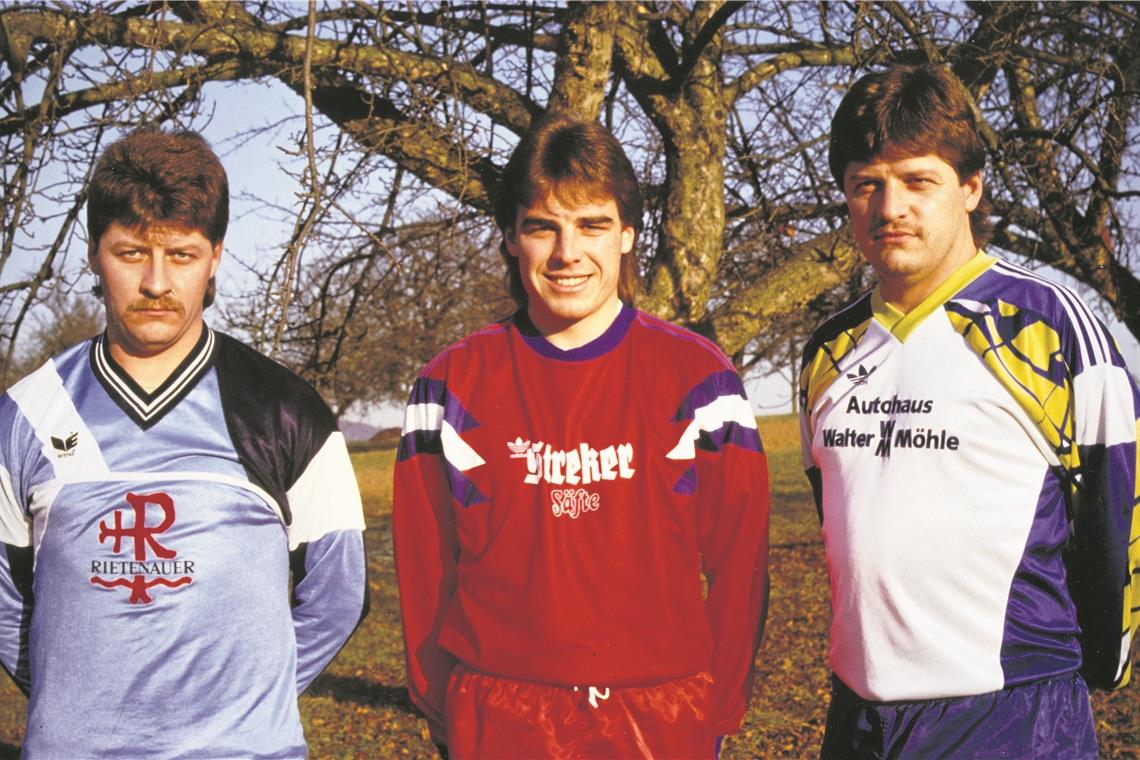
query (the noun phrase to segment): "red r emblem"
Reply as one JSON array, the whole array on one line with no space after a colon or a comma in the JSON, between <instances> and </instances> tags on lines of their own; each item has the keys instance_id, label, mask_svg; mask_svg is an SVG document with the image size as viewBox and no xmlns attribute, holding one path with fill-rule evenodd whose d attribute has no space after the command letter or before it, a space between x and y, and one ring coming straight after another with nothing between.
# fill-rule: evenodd
<instances>
[{"instance_id":1,"label":"red r emblem","mask_svg":"<svg viewBox=\"0 0 1140 760\"><path fill-rule=\"evenodd\" d=\"M129 602L147 604L153 601L147 590L158 585L173 588L193 583L189 575L173 578L165 577L169 571L175 573L188 570L193 563L174 562L169 563L162 560L174 560L178 553L162 545L156 537L171 528L175 521L175 509L173 501L167 493L137 494L128 492L125 498L133 510L133 525L123 526L123 513L116 509L113 515L113 525L103 520L99 525L99 540L101 544L111 539L111 550L117 554L123 552L123 540L131 541L134 562L93 562L93 571L106 568L103 572L114 573L116 567L122 567L122 576L110 580L97 576L91 578L92 584L110 588L121 586L131 589ZM158 506L162 516L157 525L147 525L147 505ZM157 561L149 561L148 550Z\"/></svg>"}]
</instances>

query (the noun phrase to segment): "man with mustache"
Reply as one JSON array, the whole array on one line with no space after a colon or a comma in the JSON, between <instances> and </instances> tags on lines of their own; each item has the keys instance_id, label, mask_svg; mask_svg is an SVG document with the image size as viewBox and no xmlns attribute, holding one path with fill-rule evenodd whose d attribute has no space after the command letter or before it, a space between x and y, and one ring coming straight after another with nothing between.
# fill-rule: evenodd
<instances>
[{"instance_id":1,"label":"man with mustache","mask_svg":"<svg viewBox=\"0 0 1140 760\"><path fill-rule=\"evenodd\" d=\"M296 699L341 648L367 609L361 502L344 441L328 408L313 389L285 368L205 324L203 312L212 303L228 218L228 183L220 161L199 134L139 131L108 146L93 171L88 200L89 263L106 309L106 332L65 351L9 389L0 401L0 662L29 697L24 757L303 757L307 754Z\"/></svg>"},{"instance_id":2,"label":"man with mustache","mask_svg":"<svg viewBox=\"0 0 1140 760\"><path fill-rule=\"evenodd\" d=\"M985 252L984 150L969 94L947 68L931 65L869 74L855 83L834 114L829 157L831 171L846 197L854 239L878 276L878 287L821 325L806 346L801 379L803 457L820 512L831 584L833 689L821 755L830 758L939 757L1096 757L1097 746L1087 687L1113 688L1129 682L1129 646L1136 629L1138 546L1136 439L1140 396L1109 333L1071 291Z\"/></svg>"}]
</instances>

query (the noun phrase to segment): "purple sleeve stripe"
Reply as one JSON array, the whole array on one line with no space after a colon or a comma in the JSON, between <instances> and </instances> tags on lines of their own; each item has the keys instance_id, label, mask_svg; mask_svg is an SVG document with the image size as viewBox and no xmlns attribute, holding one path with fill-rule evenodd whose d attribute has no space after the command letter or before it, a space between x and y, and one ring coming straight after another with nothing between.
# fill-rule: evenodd
<instances>
[{"instance_id":1,"label":"purple sleeve stripe","mask_svg":"<svg viewBox=\"0 0 1140 760\"><path fill-rule=\"evenodd\" d=\"M681 476L673 487L673 491L678 494L688 495L695 492L697 485L697 478L695 465L691 465Z\"/></svg>"},{"instance_id":2,"label":"purple sleeve stripe","mask_svg":"<svg viewBox=\"0 0 1140 760\"><path fill-rule=\"evenodd\" d=\"M409 397L408 405L428 404L442 406L444 410L443 418L458 434L476 427L480 424L475 419L455 396L448 392L445 381L427 377L421 377L415 381Z\"/></svg>"},{"instance_id":3,"label":"purple sleeve stripe","mask_svg":"<svg viewBox=\"0 0 1140 760\"><path fill-rule=\"evenodd\" d=\"M729 422L716 430L712 431L701 431L697 443L697 447L710 452L719 452L727 445L732 445L742 449L759 453L764 451L758 432L755 428L746 428L735 422Z\"/></svg>"},{"instance_id":4,"label":"purple sleeve stripe","mask_svg":"<svg viewBox=\"0 0 1140 760\"><path fill-rule=\"evenodd\" d=\"M415 382L409 397L408 404L432 404L443 405L447 394L446 385L443 381L427 377L420 377Z\"/></svg>"},{"instance_id":5,"label":"purple sleeve stripe","mask_svg":"<svg viewBox=\"0 0 1140 760\"><path fill-rule=\"evenodd\" d=\"M736 372L732 370L727 370L710 375L690 390L682 402L674 418L677 422L694 419L695 410L709 405L718 398L725 396L739 396L746 399L744 388Z\"/></svg>"},{"instance_id":6,"label":"purple sleeve stripe","mask_svg":"<svg viewBox=\"0 0 1140 760\"><path fill-rule=\"evenodd\" d=\"M466 508L480 504L489 502L488 498L480 492L473 482L464 476L462 472L449 464L448 468L451 490L454 497L462 506Z\"/></svg>"},{"instance_id":7,"label":"purple sleeve stripe","mask_svg":"<svg viewBox=\"0 0 1140 760\"><path fill-rule=\"evenodd\" d=\"M420 454L438 454L442 453L441 431L417 430L402 436L399 445L397 455L397 461L402 461Z\"/></svg>"},{"instance_id":8,"label":"purple sleeve stripe","mask_svg":"<svg viewBox=\"0 0 1140 760\"><path fill-rule=\"evenodd\" d=\"M1037 309L1049 320L1052 327L1063 335L1067 329L1079 348L1080 365L1074 368L1074 374L1081 372L1085 366L1111 361L1113 351L1109 350L1110 341L1102 327L1085 304L1069 289L1051 282L1030 271L1000 260L992 269L1007 277L1000 294L1003 300L1009 301L1019 308ZM1018 285L1010 287L1009 279L1020 280Z\"/></svg>"},{"instance_id":9,"label":"purple sleeve stripe","mask_svg":"<svg viewBox=\"0 0 1140 760\"><path fill-rule=\"evenodd\" d=\"M464 407L455 396L448 394L445 401L443 419L448 424L458 433L462 433L468 430L478 427L479 423Z\"/></svg>"}]
</instances>

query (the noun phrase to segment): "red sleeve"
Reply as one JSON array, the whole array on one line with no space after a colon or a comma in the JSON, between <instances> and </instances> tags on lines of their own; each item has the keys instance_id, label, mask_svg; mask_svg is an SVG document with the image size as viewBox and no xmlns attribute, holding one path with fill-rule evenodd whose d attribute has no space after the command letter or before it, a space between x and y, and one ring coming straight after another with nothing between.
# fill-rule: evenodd
<instances>
[{"instance_id":1,"label":"red sleeve","mask_svg":"<svg viewBox=\"0 0 1140 760\"><path fill-rule=\"evenodd\" d=\"M433 451L413 452L406 440L400 447L393 484L393 537L404 637L409 694L413 702L427 717L433 740L446 745L444 708L447 683L457 660L437 644L446 608L455 588L458 548L446 468L441 454Z\"/></svg>"},{"instance_id":2,"label":"red sleeve","mask_svg":"<svg viewBox=\"0 0 1140 760\"><path fill-rule=\"evenodd\" d=\"M769 579L768 574L769 487L766 457L762 451L730 444L715 452L702 451L698 453L699 511L699 536L703 570L709 584L705 607L713 637L714 647L712 662L713 690L713 722L718 734L732 733L739 728L751 693L755 657L760 643L767 611Z\"/></svg>"}]
</instances>

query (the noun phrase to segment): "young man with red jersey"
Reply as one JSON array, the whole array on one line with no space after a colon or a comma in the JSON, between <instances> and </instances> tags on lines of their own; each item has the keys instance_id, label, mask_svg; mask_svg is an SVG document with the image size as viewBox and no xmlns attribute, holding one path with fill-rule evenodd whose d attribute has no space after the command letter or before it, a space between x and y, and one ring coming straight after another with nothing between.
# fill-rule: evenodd
<instances>
[{"instance_id":1,"label":"young man with red jersey","mask_svg":"<svg viewBox=\"0 0 1140 760\"><path fill-rule=\"evenodd\" d=\"M554 116L523 138L505 169L495 211L518 313L447 348L425 368L412 389L395 470L394 533L411 698L426 714L434 739L457 757L712 757L720 736L739 727L751 688L754 658L766 614L768 499L767 466L753 416L734 368L711 342L632 308L637 282L633 250L642 224L642 199L632 168L616 138L598 124Z\"/></svg>"},{"instance_id":2,"label":"young man with red jersey","mask_svg":"<svg viewBox=\"0 0 1140 760\"><path fill-rule=\"evenodd\" d=\"M972 757L1096 757L1097 748L1087 686L1110 688L1128 683L1130 641L1136 629L1140 557L1136 436L1140 397L1111 336L1073 292L981 250L987 227L982 173L986 155L968 93L947 68L932 65L870 74L856 82L833 117L829 167L846 196L854 238L879 279L878 286L817 328L805 351L801 386L804 461L820 511L831 586L832 621L830 659L835 675L822 752L826 758Z\"/></svg>"}]
</instances>

